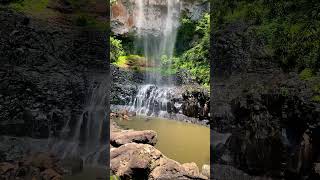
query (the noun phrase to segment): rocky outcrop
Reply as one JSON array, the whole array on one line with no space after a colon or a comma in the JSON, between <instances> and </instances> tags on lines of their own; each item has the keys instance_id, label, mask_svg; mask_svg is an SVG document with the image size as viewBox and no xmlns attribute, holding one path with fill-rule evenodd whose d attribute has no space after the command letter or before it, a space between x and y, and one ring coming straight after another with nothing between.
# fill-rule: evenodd
<instances>
[{"instance_id":1,"label":"rocky outcrop","mask_svg":"<svg viewBox=\"0 0 320 180\"><path fill-rule=\"evenodd\" d=\"M0 134L19 136L29 136L39 138L47 138L51 135L57 135L65 123L69 120L73 123L77 121L87 97L92 89L92 84L108 76L108 67L105 55L105 45L104 34L95 30L83 29L46 24L39 20L31 18L19 13L0 8L0 20L3 27L6 27L0 29L0 55L1 59L0 76Z\"/></svg>"},{"instance_id":2,"label":"rocky outcrop","mask_svg":"<svg viewBox=\"0 0 320 180\"><path fill-rule=\"evenodd\" d=\"M112 80L111 87L110 102L111 104L120 105L124 105L128 104L137 93L138 89L138 84L142 83L144 77L143 74L131 71L124 70L120 68L113 65L109 65L111 66L111 75Z\"/></svg>"},{"instance_id":3,"label":"rocky outcrop","mask_svg":"<svg viewBox=\"0 0 320 180\"><path fill-rule=\"evenodd\" d=\"M164 156L161 152L151 145L155 145L155 132L151 131L137 131L131 130L127 131L119 129L113 122L111 125L111 142L110 142L112 146L110 150L110 167L112 172L116 175L124 179L149 179L153 180L168 179L186 180L190 179L208 179L208 177L201 174L196 164L194 163L189 163L181 164ZM151 134L153 138L145 138ZM127 139L123 141L123 137L130 137ZM120 142L114 146L115 142Z\"/></svg>"},{"instance_id":4,"label":"rocky outcrop","mask_svg":"<svg viewBox=\"0 0 320 180\"><path fill-rule=\"evenodd\" d=\"M36 154L26 157L23 159L17 162L11 163L4 162L0 163L0 178L3 179L33 179L54 180L62 180L62 176L64 173L64 171L59 164L59 161L53 156L49 154L41 153L40 154Z\"/></svg>"},{"instance_id":5,"label":"rocky outcrop","mask_svg":"<svg viewBox=\"0 0 320 180\"><path fill-rule=\"evenodd\" d=\"M111 22L112 32L117 35L121 35L130 33L135 31L137 26L138 21L136 18L138 15L138 6L137 1L129 0L119 0L113 4L111 8ZM141 0L148 10L146 17L153 20L147 23L143 23L144 25L142 31L149 34L156 35L160 33L162 28L165 27L165 13L162 12L166 11L167 0ZM196 20L200 19L204 12L207 12L209 8L208 2L202 0L192 1L186 0L182 0L184 1L180 1L180 10L192 19Z\"/></svg>"},{"instance_id":6,"label":"rocky outcrop","mask_svg":"<svg viewBox=\"0 0 320 180\"><path fill-rule=\"evenodd\" d=\"M129 143L116 148L112 148L110 152L111 166L111 170L117 175L125 179L135 178L140 179L179 179L208 179L208 178L200 174L197 166L191 166L187 164L182 165L177 162L170 159L166 157L159 151L150 145L144 144Z\"/></svg>"},{"instance_id":7,"label":"rocky outcrop","mask_svg":"<svg viewBox=\"0 0 320 180\"><path fill-rule=\"evenodd\" d=\"M313 165L318 162L319 151L318 144L319 136L320 108L319 103L311 101L312 94L312 83L301 80L295 72L286 73L275 63L265 50L263 41L256 37L252 31L248 30L250 25L242 22L236 22L230 24L213 34L212 43L212 66L214 70L211 75L211 104L210 108L212 117L211 128L221 132L232 134L225 144L219 144L214 162L229 165L242 170L251 175L262 175L276 177L284 177L288 179L298 178L312 178L314 174Z\"/></svg>"},{"instance_id":8,"label":"rocky outcrop","mask_svg":"<svg viewBox=\"0 0 320 180\"><path fill-rule=\"evenodd\" d=\"M181 109L183 114L190 117L198 118L201 120L205 119L209 119L210 102L209 95L208 93L204 91L198 90L190 91L188 90L182 94L182 98L183 98Z\"/></svg>"},{"instance_id":9,"label":"rocky outcrop","mask_svg":"<svg viewBox=\"0 0 320 180\"><path fill-rule=\"evenodd\" d=\"M210 101L208 90L202 87L192 80L185 71L181 71L171 77L164 76L162 80L164 82L168 82L170 78L176 86L168 88L154 85L141 85L145 77L142 73L124 70L112 65L111 68L112 75L111 92L111 104L114 105L111 110L116 111L122 108L117 105L132 105L136 101L135 107L146 106L146 104L137 104L136 98L138 93L141 93L139 99L144 98L144 101L150 103L147 115L160 115L160 112L165 112L166 115L161 114L165 117L174 118L178 120L188 120L186 121L207 125L209 117Z\"/></svg>"},{"instance_id":10,"label":"rocky outcrop","mask_svg":"<svg viewBox=\"0 0 320 180\"><path fill-rule=\"evenodd\" d=\"M142 131L126 130L123 130L116 132L114 130L110 138L110 144L115 147L118 147L125 144L134 142L137 143L147 144L154 145L156 144L157 140L156 132L149 130Z\"/></svg>"}]
</instances>

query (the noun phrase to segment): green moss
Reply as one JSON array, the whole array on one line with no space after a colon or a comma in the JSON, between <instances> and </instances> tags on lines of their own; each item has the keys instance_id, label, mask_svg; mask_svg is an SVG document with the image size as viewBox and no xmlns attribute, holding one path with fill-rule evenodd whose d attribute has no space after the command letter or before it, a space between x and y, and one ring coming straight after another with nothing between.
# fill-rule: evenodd
<instances>
[{"instance_id":1,"label":"green moss","mask_svg":"<svg viewBox=\"0 0 320 180\"><path fill-rule=\"evenodd\" d=\"M214 22L214 28L218 30L225 28L228 24L236 22L243 22L248 25L249 25L248 30L253 30L265 43L272 61L278 62L284 71L301 70L307 68L311 68L314 72L319 70L320 66L319 60L320 44L319 36L320 30L320 22L318 17L313 14L320 8L320 1L300 0L298 1L294 0L268 1L260 0L256 1L240 0L236 1L232 0L212 0L211 3L213 10L211 16Z\"/></svg>"},{"instance_id":2,"label":"green moss","mask_svg":"<svg viewBox=\"0 0 320 180\"><path fill-rule=\"evenodd\" d=\"M128 55L126 56L119 56L119 57L113 64L121 68L126 68L131 69L135 71L141 71L143 67L145 67L146 62L145 61L144 57L137 55Z\"/></svg>"},{"instance_id":3,"label":"green moss","mask_svg":"<svg viewBox=\"0 0 320 180\"><path fill-rule=\"evenodd\" d=\"M289 90L285 87L281 87L280 89L280 93L281 95L286 97L287 96L289 95Z\"/></svg>"},{"instance_id":4,"label":"green moss","mask_svg":"<svg viewBox=\"0 0 320 180\"><path fill-rule=\"evenodd\" d=\"M75 15L73 19L74 24L81 27L87 27L103 31L108 29L108 23L106 22L99 21L94 17L86 13L79 13Z\"/></svg>"},{"instance_id":5,"label":"green moss","mask_svg":"<svg viewBox=\"0 0 320 180\"><path fill-rule=\"evenodd\" d=\"M122 68L126 68L127 66L127 56L120 56L117 61L113 63L115 65Z\"/></svg>"},{"instance_id":6,"label":"green moss","mask_svg":"<svg viewBox=\"0 0 320 180\"><path fill-rule=\"evenodd\" d=\"M314 76L312 70L313 69L307 68L305 68L299 75L300 79L304 80L308 81L306 80L312 80L310 79Z\"/></svg>"},{"instance_id":7,"label":"green moss","mask_svg":"<svg viewBox=\"0 0 320 180\"><path fill-rule=\"evenodd\" d=\"M19 0L10 4L9 7L10 7L18 11L19 11L30 14L39 16L44 16L46 17L52 15L54 12L46 7L49 5L49 0Z\"/></svg>"},{"instance_id":8,"label":"green moss","mask_svg":"<svg viewBox=\"0 0 320 180\"><path fill-rule=\"evenodd\" d=\"M312 101L319 103L320 103L320 95L316 95L312 97Z\"/></svg>"},{"instance_id":9,"label":"green moss","mask_svg":"<svg viewBox=\"0 0 320 180\"><path fill-rule=\"evenodd\" d=\"M111 177L110 175L110 180L121 180L120 177L116 176L117 175L112 175Z\"/></svg>"}]
</instances>

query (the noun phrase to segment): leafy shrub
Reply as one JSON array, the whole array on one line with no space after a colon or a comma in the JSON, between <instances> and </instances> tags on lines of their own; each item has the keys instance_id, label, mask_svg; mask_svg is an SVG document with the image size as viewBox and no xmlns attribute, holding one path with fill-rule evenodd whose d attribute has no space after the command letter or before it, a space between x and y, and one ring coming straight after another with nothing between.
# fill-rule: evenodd
<instances>
[{"instance_id":1,"label":"leafy shrub","mask_svg":"<svg viewBox=\"0 0 320 180\"><path fill-rule=\"evenodd\" d=\"M116 62L119 58L120 56L124 56L125 54L125 52L122 46L122 44L121 40L119 40L111 36L110 37L110 57L111 63L112 63Z\"/></svg>"},{"instance_id":2,"label":"leafy shrub","mask_svg":"<svg viewBox=\"0 0 320 180\"><path fill-rule=\"evenodd\" d=\"M175 70L184 69L188 70L191 74L193 78L197 80L200 83L204 85L209 85L210 74L209 55L209 51L210 45L209 47L210 27L210 15L206 13L201 19L201 20L197 22L193 22L189 19L181 19L186 23L190 24L194 24L195 29L193 35L198 35L198 40L193 43L191 47L187 50L183 52L181 56L169 59L166 57L162 57L162 65L167 66L172 63L172 66Z\"/></svg>"}]
</instances>

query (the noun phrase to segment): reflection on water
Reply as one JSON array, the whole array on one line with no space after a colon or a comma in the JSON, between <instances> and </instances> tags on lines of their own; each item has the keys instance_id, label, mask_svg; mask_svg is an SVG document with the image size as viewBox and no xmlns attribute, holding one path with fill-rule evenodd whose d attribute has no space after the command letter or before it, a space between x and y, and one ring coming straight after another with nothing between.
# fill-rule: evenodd
<instances>
[{"instance_id":1,"label":"reflection on water","mask_svg":"<svg viewBox=\"0 0 320 180\"><path fill-rule=\"evenodd\" d=\"M106 180L107 178L107 172L105 168L91 167L84 167L83 171L79 173L72 175L66 175L64 178L63 176L63 180Z\"/></svg>"},{"instance_id":2,"label":"reflection on water","mask_svg":"<svg viewBox=\"0 0 320 180\"><path fill-rule=\"evenodd\" d=\"M181 163L194 162L201 168L203 164L210 164L210 129L204 126L177 121L160 118L139 116L135 116L137 117L132 117L129 121L121 120L115 120L120 127L125 128L139 130L153 130L157 132L158 136L158 141L155 147L158 149L166 156Z\"/></svg>"}]
</instances>

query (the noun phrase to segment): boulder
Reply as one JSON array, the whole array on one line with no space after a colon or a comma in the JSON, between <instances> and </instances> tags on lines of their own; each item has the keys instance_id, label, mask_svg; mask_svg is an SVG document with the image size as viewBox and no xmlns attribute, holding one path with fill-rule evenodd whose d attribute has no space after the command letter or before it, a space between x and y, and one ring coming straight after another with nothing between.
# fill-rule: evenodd
<instances>
[{"instance_id":1,"label":"boulder","mask_svg":"<svg viewBox=\"0 0 320 180\"><path fill-rule=\"evenodd\" d=\"M50 169L46 169L45 171L41 172L42 179L45 180L62 180L62 176L55 171L56 170Z\"/></svg>"},{"instance_id":2,"label":"boulder","mask_svg":"<svg viewBox=\"0 0 320 180\"><path fill-rule=\"evenodd\" d=\"M62 180L62 176L64 173L61 167L60 166L59 161L53 156L47 153L38 153L36 154L32 154L28 155L24 158L10 163L4 162L0 163L0 179L25 179L36 180L40 179L45 180Z\"/></svg>"},{"instance_id":3,"label":"boulder","mask_svg":"<svg viewBox=\"0 0 320 180\"><path fill-rule=\"evenodd\" d=\"M210 180L210 165L206 165L206 164L202 166L201 174L209 178Z\"/></svg>"},{"instance_id":4,"label":"boulder","mask_svg":"<svg viewBox=\"0 0 320 180\"><path fill-rule=\"evenodd\" d=\"M141 143L146 144L155 145L157 141L157 135L155 131L149 130L142 131L126 130L121 130L117 132L111 132L110 141L111 144L116 147L129 143L133 142L137 143Z\"/></svg>"},{"instance_id":5,"label":"boulder","mask_svg":"<svg viewBox=\"0 0 320 180\"><path fill-rule=\"evenodd\" d=\"M184 167L184 168L186 172L187 172L192 176L199 176L200 174L198 166L197 167L196 163L192 162L193 163L185 163L181 165Z\"/></svg>"},{"instance_id":6,"label":"boulder","mask_svg":"<svg viewBox=\"0 0 320 180\"><path fill-rule=\"evenodd\" d=\"M198 168L194 163L190 163L182 165L177 162L166 157L158 150L153 147L153 146L146 144L128 143L117 148L113 148L110 152L110 167L113 173L118 176L125 179L148 179L152 180L169 179L184 180L199 179L199 180L208 178L200 174Z\"/></svg>"},{"instance_id":7,"label":"boulder","mask_svg":"<svg viewBox=\"0 0 320 180\"><path fill-rule=\"evenodd\" d=\"M110 167L113 172L118 176L126 178L130 178L134 177L138 179L144 179L149 176L146 174L156 167L156 161L162 156L161 152L156 149L151 145L143 144L129 143L113 149L110 152Z\"/></svg>"}]
</instances>

